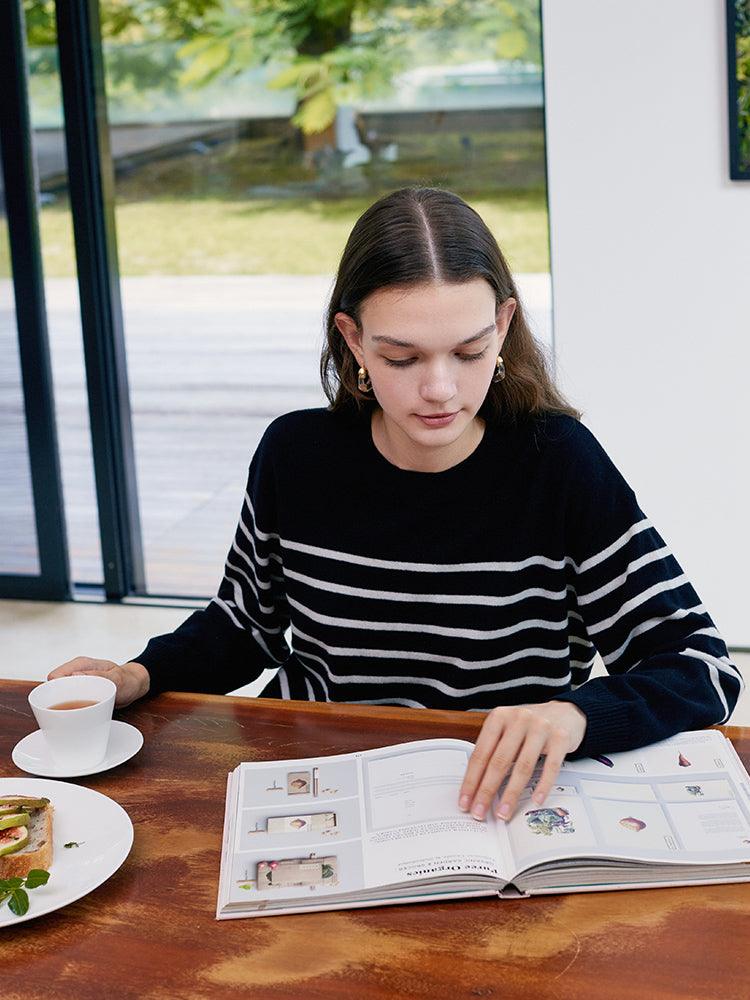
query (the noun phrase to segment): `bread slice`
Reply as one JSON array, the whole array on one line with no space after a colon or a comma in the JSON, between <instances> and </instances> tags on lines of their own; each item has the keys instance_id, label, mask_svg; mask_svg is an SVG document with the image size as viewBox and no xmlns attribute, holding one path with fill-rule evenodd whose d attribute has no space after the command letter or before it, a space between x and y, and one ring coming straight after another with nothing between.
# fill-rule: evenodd
<instances>
[{"instance_id":1,"label":"bread slice","mask_svg":"<svg viewBox=\"0 0 750 1000\"><path fill-rule=\"evenodd\" d=\"M43 808L35 809L30 813L29 832L29 840L23 849L0 857L0 878L25 877L33 869L49 870L53 859L52 828L53 807L49 805Z\"/></svg>"}]
</instances>

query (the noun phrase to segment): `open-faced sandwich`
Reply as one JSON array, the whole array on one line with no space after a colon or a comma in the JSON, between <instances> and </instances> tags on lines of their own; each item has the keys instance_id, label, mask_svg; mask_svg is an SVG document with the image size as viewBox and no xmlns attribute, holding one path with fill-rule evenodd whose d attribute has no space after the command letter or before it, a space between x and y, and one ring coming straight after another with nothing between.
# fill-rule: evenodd
<instances>
[{"instance_id":1,"label":"open-faced sandwich","mask_svg":"<svg viewBox=\"0 0 750 1000\"><path fill-rule=\"evenodd\" d=\"M52 862L53 849L52 842L52 820L53 808L48 799L20 795L0 796L0 879L24 877L33 869L49 869Z\"/></svg>"}]
</instances>

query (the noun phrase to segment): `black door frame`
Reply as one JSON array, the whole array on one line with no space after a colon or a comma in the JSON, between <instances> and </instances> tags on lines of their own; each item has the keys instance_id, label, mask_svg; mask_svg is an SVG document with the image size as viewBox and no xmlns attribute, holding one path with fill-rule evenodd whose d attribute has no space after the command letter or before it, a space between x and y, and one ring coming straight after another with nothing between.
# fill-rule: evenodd
<instances>
[{"instance_id":1,"label":"black door frame","mask_svg":"<svg viewBox=\"0 0 750 1000\"><path fill-rule=\"evenodd\" d=\"M16 320L40 574L0 574L0 597L64 600L71 596L71 587L50 359L37 210L37 186L29 112L25 55L25 29L21 1L0 3L0 141Z\"/></svg>"},{"instance_id":2,"label":"black door frame","mask_svg":"<svg viewBox=\"0 0 750 1000\"><path fill-rule=\"evenodd\" d=\"M114 177L110 152L98 0L57 0L55 7L71 211L73 223L105 597L117 601L146 590L120 292L114 213ZM59 450L56 429L38 221L38 189L29 109L22 0L0 0L0 132L13 280L40 569L39 575L0 575L0 597L64 600L73 597L64 514Z\"/></svg>"},{"instance_id":3,"label":"black door frame","mask_svg":"<svg viewBox=\"0 0 750 1000\"><path fill-rule=\"evenodd\" d=\"M57 0L56 12L60 75L62 90L69 186L77 267L94 468L103 566L104 588L108 600L146 591L119 277L114 209L114 175L110 149L98 0Z\"/></svg>"}]
</instances>

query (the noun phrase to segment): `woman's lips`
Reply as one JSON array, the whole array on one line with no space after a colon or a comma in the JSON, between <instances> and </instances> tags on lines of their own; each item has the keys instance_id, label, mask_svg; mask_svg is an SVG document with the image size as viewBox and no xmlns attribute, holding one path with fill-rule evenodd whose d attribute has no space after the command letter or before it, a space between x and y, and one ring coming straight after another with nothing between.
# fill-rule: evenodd
<instances>
[{"instance_id":1,"label":"woman's lips","mask_svg":"<svg viewBox=\"0 0 750 1000\"><path fill-rule=\"evenodd\" d=\"M458 411L452 413L433 415L427 415L415 414L422 421L425 426L437 428L449 425L457 415Z\"/></svg>"}]
</instances>

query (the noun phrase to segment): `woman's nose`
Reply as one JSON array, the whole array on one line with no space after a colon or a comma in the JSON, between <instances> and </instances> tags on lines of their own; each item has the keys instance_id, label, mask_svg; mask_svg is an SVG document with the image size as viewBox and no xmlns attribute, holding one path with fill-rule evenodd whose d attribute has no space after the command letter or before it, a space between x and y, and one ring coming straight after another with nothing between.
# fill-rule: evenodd
<instances>
[{"instance_id":1,"label":"woman's nose","mask_svg":"<svg viewBox=\"0 0 750 1000\"><path fill-rule=\"evenodd\" d=\"M422 383L420 391L421 396L425 401L436 402L446 402L454 397L456 393L456 385L454 380L448 376L447 372L443 371L432 371Z\"/></svg>"}]
</instances>

